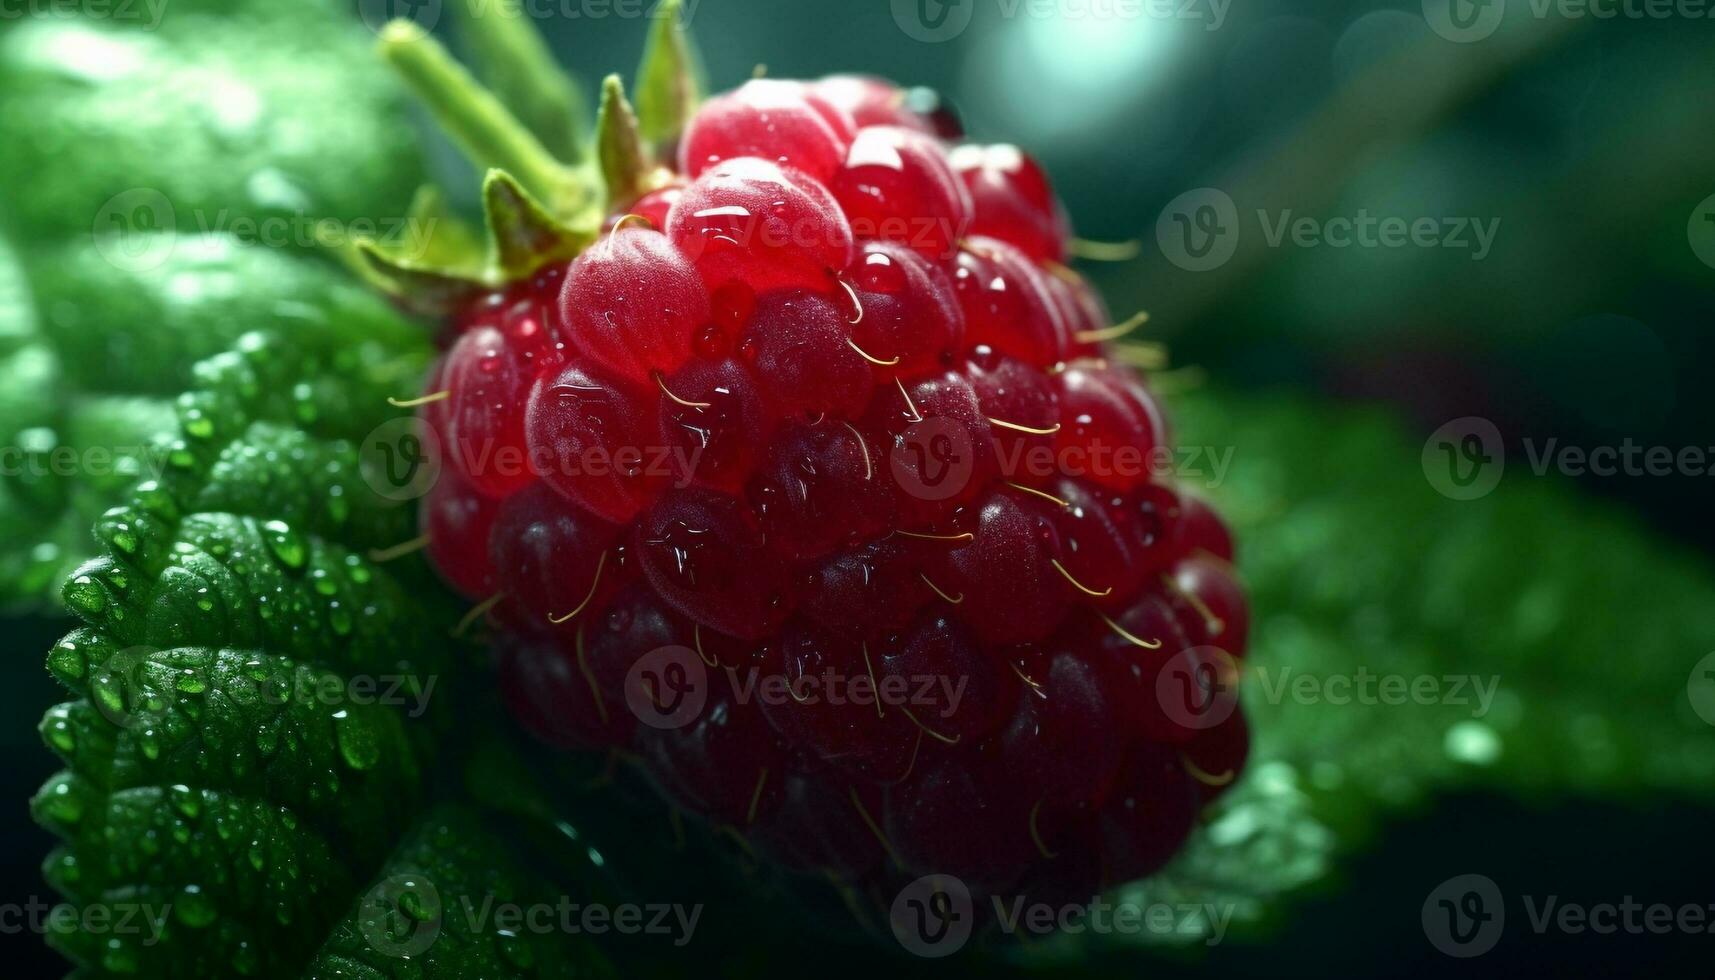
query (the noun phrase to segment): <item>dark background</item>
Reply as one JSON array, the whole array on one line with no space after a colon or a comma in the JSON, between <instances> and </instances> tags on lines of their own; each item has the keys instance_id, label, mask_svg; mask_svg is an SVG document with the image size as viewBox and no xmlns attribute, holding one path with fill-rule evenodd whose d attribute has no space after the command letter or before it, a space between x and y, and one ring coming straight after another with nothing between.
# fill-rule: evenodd
<instances>
[{"instance_id":1,"label":"dark background","mask_svg":"<svg viewBox=\"0 0 1715 980\"><path fill-rule=\"evenodd\" d=\"M738 84L761 62L778 78L861 70L939 89L958 107L973 139L1018 141L1045 162L1083 238L1142 241L1141 254L1128 263L1086 267L1119 316L1150 309L1150 338L1169 344L1175 366L1194 365L1223 387L1290 386L1354 400L1391 402L1421 435L1460 415L1493 419L1520 464L1526 438L1582 445L1715 446L1711 388L1715 270L1700 262L1686 231L1715 182L1715 20L1536 18L1517 0L1494 37L1461 45L1435 35L1417 3L1234 1L1219 31L1190 20L1006 16L1012 0L963 0L975 13L966 31L947 43L921 43L902 30L887 1L700 0L690 14L714 89ZM1713 812L1652 800L1531 806L1475 796L1451 800L1390 830L1381 845L1347 867L1342 889L1299 903L1273 945L1219 947L1201 963L1089 963L1091 975L1187 970L1195 974L1510 974L1532 969L1554 976L1708 975L1715 936L1530 936L1519 894L1558 895L1566 902L1715 902L1715 858L1682 842L1707 840ZM51 840L30 822L23 801L55 767L30 724L59 694L42 670L13 670L1 695L3 880L0 902L50 897L38 871ZM1379 216L1500 219L1494 251L1479 262L1453 249L1267 248L1250 214L1353 215L1362 207ZM1476 962L1447 960L1426 943L1419 920L1422 898L1443 878L1479 869L1509 894L1507 938ZM1229 193L1248 222L1235 259L1212 273L1185 272L1168 261L1155 241L1156 218L1178 194L1208 185ZM1618 477L1580 482L1638 512L1665 538L1715 548L1708 476ZM644 32L634 17L550 17L542 23L564 60L586 83L635 64ZM17 618L0 621L9 656L36 664L64 624ZM55 975L64 968L28 934L2 940L11 976ZM805 967L860 975L916 965L881 959L820 963L807 945Z\"/></svg>"}]
</instances>

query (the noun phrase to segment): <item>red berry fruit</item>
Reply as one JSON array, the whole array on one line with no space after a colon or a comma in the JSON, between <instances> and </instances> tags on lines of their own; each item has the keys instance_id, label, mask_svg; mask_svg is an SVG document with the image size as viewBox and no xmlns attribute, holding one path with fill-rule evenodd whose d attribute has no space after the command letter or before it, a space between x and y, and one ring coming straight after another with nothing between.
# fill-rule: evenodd
<instances>
[{"instance_id":1,"label":"red berry fruit","mask_svg":"<svg viewBox=\"0 0 1715 980\"><path fill-rule=\"evenodd\" d=\"M483 599L494 593L495 585L494 568L488 553L489 539L498 509L495 501L478 492L455 473L446 472L423 499L418 521L429 540L427 548L430 561L442 571L449 585L469 599Z\"/></svg>"},{"instance_id":2,"label":"red berry fruit","mask_svg":"<svg viewBox=\"0 0 1715 980\"><path fill-rule=\"evenodd\" d=\"M779 415L854 417L867 405L874 383L874 370L852 342L849 304L835 303L834 297L803 290L781 290L754 301L738 346L739 356L749 364Z\"/></svg>"},{"instance_id":3,"label":"red berry fruit","mask_svg":"<svg viewBox=\"0 0 1715 980\"><path fill-rule=\"evenodd\" d=\"M447 396L426 406L425 419L438 432L448 463L471 486L494 499L502 499L536 480L529 458L525 429L525 406L523 396L538 373L555 368L563 359L563 347L542 318L533 315L503 320L502 325L483 324L467 328L446 354L430 387Z\"/></svg>"},{"instance_id":4,"label":"red berry fruit","mask_svg":"<svg viewBox=\"0 0 1715 980\"><path fill-rule=\"evenodd\" d=\"M835 876L851 896L889 894L923 874L956 874L977 890L1072 902L1161 867L1184 843L1201 809L1235 782L1248 754L1249 732L1238 710L1213 725L1192 726L1162 685L1204 646L1243 656L1251 627L1230 531L1207 503L1173 483L1170 431L1157 398L1111 346L1111 315L1089 283L1064 266L1069 224L1039 165L1011 146L943 148L957 127L926 93L858 75L813 82L755 81L706 102L677 137L652 133L643 174L608 201L596 240L568 261L562 234L529 277L454 308L420 414L442 439L448 470L418 508L428 557L450 586L473 601L493 600L500 692L521 724L556 747L614 753L641 768L672 804L736 834L756 854L793 870ZM688 647L700 694L677 729L633 705L652 653Z\"/></svg>"}]
</instances>

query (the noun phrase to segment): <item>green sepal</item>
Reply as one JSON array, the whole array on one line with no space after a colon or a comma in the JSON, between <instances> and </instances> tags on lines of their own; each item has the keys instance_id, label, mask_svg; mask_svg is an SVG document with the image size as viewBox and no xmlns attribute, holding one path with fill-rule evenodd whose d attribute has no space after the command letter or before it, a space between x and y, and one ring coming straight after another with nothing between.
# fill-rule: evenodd
<instances>
[{"instance_id":1,"label":"green sepal","mask_svg":"<svg viewBox=\"0 0 1715 980\"><path fill-rule=\"evenodd\" d=\"M597 150L601 172L607 191L608 211L615 211L629 204L651 188L656 167L652 165L640 131L638 119L625 95L623 83L617 75L609 75L603 82L601 107L597 125Z\"/></svg>"},{"instance_id":2,"label":"green sepal","mask_svg":"<svg viewBox=\"0 0 1715 980\"><path fill-rule=\"evenodd\" d=\"M514 178L504 170L490 170L483 181L483 198L489 236L489 275L502 281L515 281L529 276L542 266L551 262L570 260L595 240L596 227L579 227L556 218Z\"/></svg>"},{"instance_id":3,"label":"green sepal","mask_svg":"<svg viewBox=\"0 0 1715 980\"><path fill-rule=\"evenodd\" d=\"M658 10L635 81L637 117L643 138L658 149L678 136L695 111L704 91L700 61L688 31L680 21L681 0L666 0Z\"/></svg>"}]
</instances>

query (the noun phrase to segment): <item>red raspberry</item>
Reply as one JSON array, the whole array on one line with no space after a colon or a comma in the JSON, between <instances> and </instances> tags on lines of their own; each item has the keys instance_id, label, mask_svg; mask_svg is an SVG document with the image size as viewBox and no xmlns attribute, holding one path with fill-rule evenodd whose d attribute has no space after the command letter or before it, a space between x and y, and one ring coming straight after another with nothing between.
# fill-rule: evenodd
<instances>
[{"instance_id":1,"label":"red raspberry","mask_svg":"<svg viewBox=\"0 0 1715 980\"><path fill-rule=\"evenodd\" d=\"M1160 867L1183 843L1200 808L1231 784L1249 749L1240 713L1203 725L1162 692L1188 658L1242 657L1251 624L1228 529L1203 500L1174 487L1151 459L1171 438L1157 398L1103 341L1112 318L1093 288L1065 266L1065 214L1038 165L1012 147L945 148L945 116L882 80L839 75L816 83L756 81L706 103L677 143L680 173L652 173L588 248L456 313L422 411L447 446L448 474L420 506L429 556L455 590L493 603L503 693L523 723L552 744L634 757L676 805L726 827L788 868L829 872L863 889L933 872L1070 901ZM660 719L689 680L698 696L677 728Z\"/></svg>"}]
</instances>

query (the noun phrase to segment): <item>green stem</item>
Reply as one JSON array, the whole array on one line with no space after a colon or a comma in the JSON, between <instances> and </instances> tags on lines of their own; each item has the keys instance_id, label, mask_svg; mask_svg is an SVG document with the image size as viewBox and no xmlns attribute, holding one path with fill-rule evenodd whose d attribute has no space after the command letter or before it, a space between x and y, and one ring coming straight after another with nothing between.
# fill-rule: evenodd
<instances>
[{"instance_id":1,"label":"green stem","mask_svg":"<svg viewBox=\"0 0 1715 980\"><path fill-rule=\"evenodd\" d=\"M479 74L500 100L519 116L550 152L568 163L580 163L587 120L581 92L570 76L557 64L536 24L521 10L506 11L499 5L460 3L453 5L464 13L459 32L468 43Z\"/></svg>"},{"instance_id":2,"label":"green stem","mask_svg":"<svg viewBox=\"0 0 1715 980\"><path fill-rule=\"evenodd\" d=\"M477 167L504 169L557 213L577 199L575 174L549 153L523 123L451 57L449 53L415 23L395 20L383 30L379 47L383 58L394 68Z\"/></svg>"}]
</instances>

